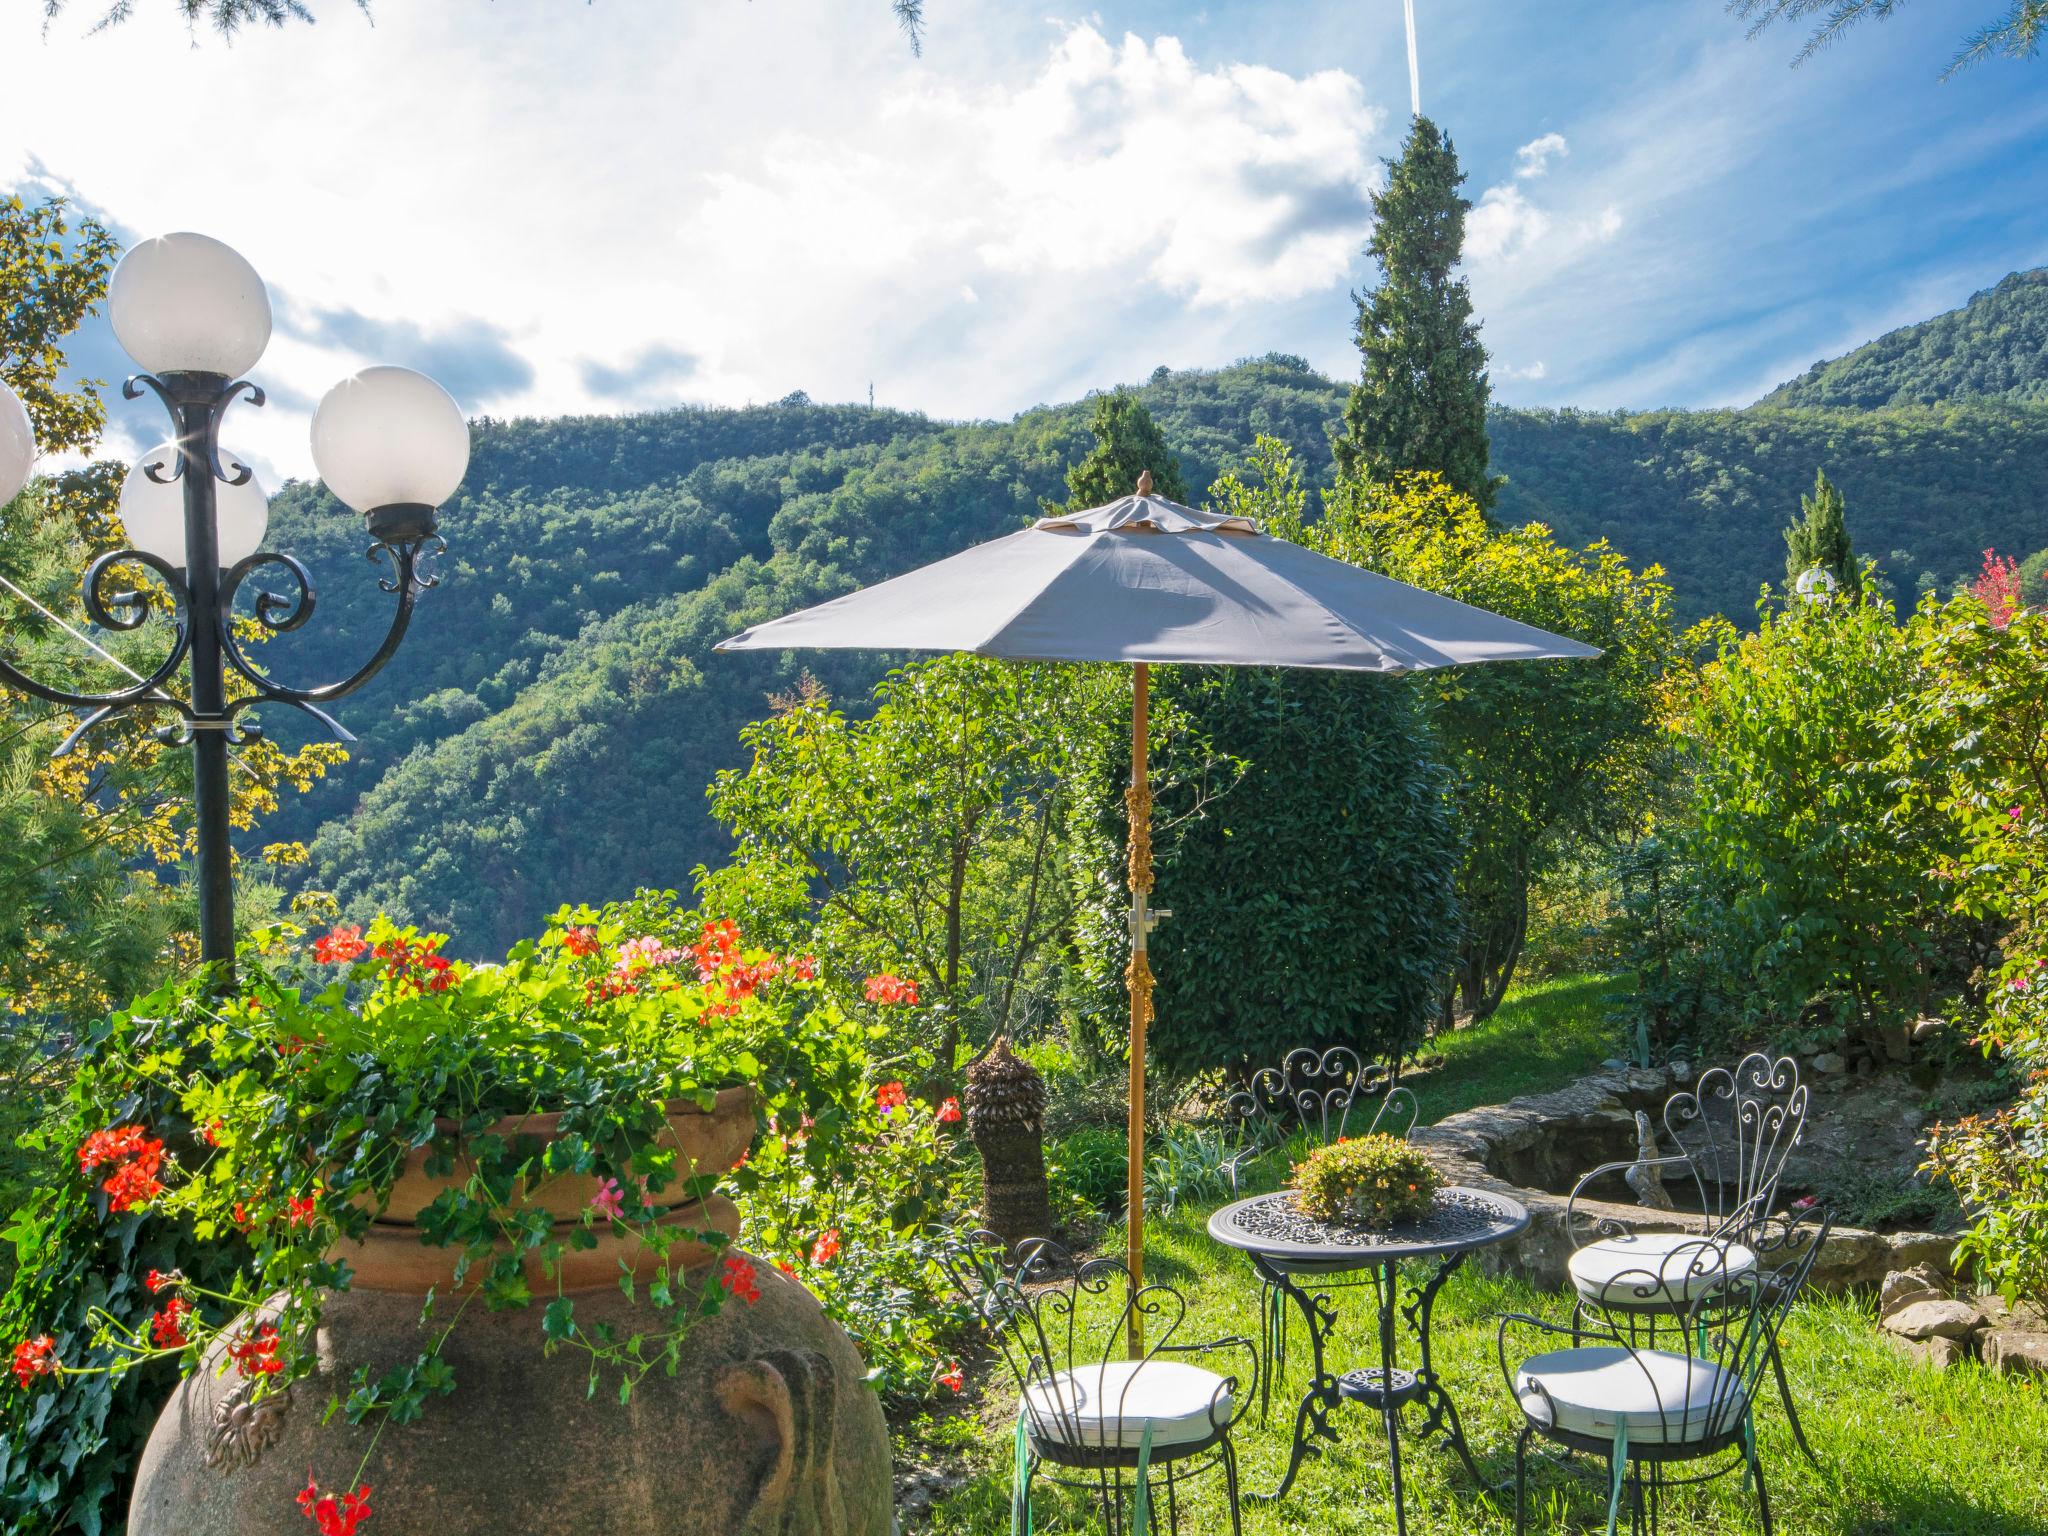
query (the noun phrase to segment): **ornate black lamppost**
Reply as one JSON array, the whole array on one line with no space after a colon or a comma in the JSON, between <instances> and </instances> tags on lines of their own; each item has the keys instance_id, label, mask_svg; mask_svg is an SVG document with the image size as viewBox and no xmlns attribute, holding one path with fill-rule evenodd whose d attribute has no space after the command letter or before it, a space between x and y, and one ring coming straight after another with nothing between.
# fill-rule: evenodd
<instances>
[{"instance_id":1,"label":"ornate black lamppost","mask_svg":"<svg viewBox=\"0 0 2048 1536\"><path fill-rule=\"evenodd\" d=\"M436 509L455 491L468 465L468 432L457 404L431 378L400 367L370 367L330 389L312 420L312 453L322 479L341 500L366 516L370 559L389 567L378 584L394 597L396 610L384 639L361 667L340 681L301 689L274 680L252 662L234 633L234 603L246 580L267 566L290 580L287 592L253 587L253 619L274 634L298 629L312 616L316 594L299 560L260 549L267 522L267 504L249 469L220 447L221 419L239 397L261 407L264 392L242 375L258 361L271 335L271 310L262 280L241 255L207 236L181 232L139 244L125 255L109 283L109 311L116 337L143 372L126 381L125 398L153 393L172 416L173 436L130 468L119 507L132 546L99 556L84 573L83 604L94 623L110 631L135 631L168 606L172 645L161 663L128 687L100 693L75 692L36 681L0 658L0 682L86 714L57 751L67 753L92 726L136 708L168 708L179 717L159 738L192 748L201 956L231 966L234 938L228 748L258 739L261 728L239 716L262 702L282 703L311 715L339 740L354 739L321 707L361 687L391 658L405 634L418 593L437 583L421 562L444 547L436 532ZM0 382L0 504L13 497L25 482L36 449L20 401ZM120 586L115 573L147 567L162 590ZM190 676L186 698L168 686L183 665ZM230 675L244 686L231 699Z\"/></svg>"}]
</instances>

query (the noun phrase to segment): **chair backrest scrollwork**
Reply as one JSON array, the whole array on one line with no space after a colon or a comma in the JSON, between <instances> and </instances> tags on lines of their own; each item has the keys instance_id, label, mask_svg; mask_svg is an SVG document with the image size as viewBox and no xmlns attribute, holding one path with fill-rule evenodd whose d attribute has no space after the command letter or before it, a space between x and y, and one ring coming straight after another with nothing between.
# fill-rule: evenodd
<instances>
[{"instance_id":1,"label":"chair backrest scrollwork","mask_svg":"<svg viewBox=\"0 0 2048 1536\"><path fill-rule=\"evenodd\" d=\"M1393 1084L1391 1072L1382 1063L1365 1063L1356 1051L1340 1044L1324 1048L1300 1047L1288 1052L1279 1065L1258 1069L1246 1087L1227 1096L1224 1108L1247 1132L1246 1146L1225 1166L1234 1187L1241 1166L1272 1147L1281 1144L1299 1128L1323 1145L1353 1134L1384 1131L1406 1139L1416 1122L1418 1107L1412 1091ZM1368 1122L1363 1107L1376 1103ZM1354 1109L1364 1125L1353 1125Z\"/></svg>"},{"instance_id":2,"label":"chair backrest scrollwork","mask_svg":"<svg viewBox=\"0 0 2048 1536\"><path fill-rule=\"evenodd\" d=\"M1663 1110L1666 1137L1684 1154L1697 1181L1702 1208L1712 1220L1714 1234L1737 1237L1762 1226L1773 1213L1786 1162L1803 1137L1809 1094L1791 1058L1752 1052L1731 1069L1715 1066L1704 1073L1694 1087L1671 1096Z\"/></svg>"}]
</instances>

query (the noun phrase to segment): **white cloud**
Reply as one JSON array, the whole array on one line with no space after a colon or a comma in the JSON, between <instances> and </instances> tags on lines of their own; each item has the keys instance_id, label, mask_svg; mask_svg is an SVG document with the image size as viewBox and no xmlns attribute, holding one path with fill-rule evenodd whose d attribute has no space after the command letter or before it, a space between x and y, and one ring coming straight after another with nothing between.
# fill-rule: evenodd
<instances>
[{"instance_id":1,"label":"white cloud","mask_svg":"<svg viewBox=\"0 0 2048 1536\"><path fill-rule=\"evenodd\" d=\"M487 34L464 7L380 7L374 31L343 9L314 31L266 29L195 49L164 5L100 36L42 35L26 9L0 20L0 56L33 58L0 98L0 143L26 146L19 163L0 151L0 188L35 159L135 234L199 227L243 249L271 284L282 323L260 372L277 403L250 416L241 439L270 466L305 473L304 407L337 376L395 346L491 351L464 405L496 415L775 398L798 386L820 399L877 399L954 415L1001 415L1166 363L1214 363L1274 346L1275 315L1341 298L1357 276L1383 116L1349 72L1195 60L1174 37L1112 39L1090 25L1062 26L1049 46L1029 18L964 0L958 26L980 52L913 61L883 6L820 0L602 13L531 0L497 0ZM205 133L211 182L201 197L170 171L167 146L183 132ZM165 118L151 135L134 130L135 100ZM728 65L774 54L774 76Z\"/></svg>"},{"instance_id":2,"label":"white cloud","mask_svg":"<svg viewBox=\"0 0 2048 1536\"><path fill-rule=\"evenodd\" d=\"M1467 217L1465 254L1468 261L1481 265L1511 259L1522 254L1543 239L1553 225L1550 213L1531 203L1517 186L1506 184L1486 189Z\"/></svg>"},{"instance_id":3,"label":"white cloud","mask_svg":"<svg viewBox=\"0 0 2048 1536\"><path fill-rule=\"evenodd\" d=\"M1570 153L1565 135L1552 131L1518 147L1516 154L1516 179L1539 178L1545 174L1552 159L1565 157Z\"/></svg>"},{"instance_id":4,"label":"white cloud","mask_svg":"<svg viewBox=\"0 0 2048 1536\"><path fill-rule=\"evenodd\" d=\"M1525 366L1520 366L1498 362L1493 363L1490 370L1492 376L1496 381L1529 382L1542 380L1548 375L1545 362L1539 359Z\"/></svg>"}]
</instances>

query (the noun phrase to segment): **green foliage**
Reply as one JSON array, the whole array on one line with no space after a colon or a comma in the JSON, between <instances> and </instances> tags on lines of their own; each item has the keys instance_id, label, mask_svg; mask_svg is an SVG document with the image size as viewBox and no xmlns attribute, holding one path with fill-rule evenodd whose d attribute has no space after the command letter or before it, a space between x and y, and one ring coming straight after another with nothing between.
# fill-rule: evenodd
<instances>
[{"instance_id":1,"label":"green foliage","mask_svg":"<svg viewBox=\"0 0 2048 1536\"><path fill-rule=\"evenodd\" d=\"M1786 529L1786 592L1792 592L1801 576L1810 571L1824 571L1834 579L1836 595L1851 601L1862 595L1861 569L1849 540L1842 495L1822 470L1817 470L1813 495L1801 497L1801 518Z\"/></svg>"},{"instance_id":2,"label":"green foliage","mask_svg":"<svg viewBox=\"0 0 2048 1536\"><path fill-rule=\"evenodd\" d=\"M1759 407L1742 410L1592 412L1496 409L1489 418L1495 460L1510 475L1494 514L1502 522L1542 521L1566 543L1583 544L1605 536L1638 567L1654 561L1666 570L1681 623L1716 614L1747 624L1760 585L1780 580L1784 514L1812 484L1813 466L1821 462L1856 512L1858 539L1867 551L1886 551L1877 575L1910 603L1916 577L1930 570L1944 587L1977 572L1984 548L2031 550L2042 537L2032 486L2048 478L2048 411L1993 400L1867 410Z\"/></svg>"},{"instance_id":3,"label":"green foliage","mask_svg":"<svg viewBox=\"0 0 2048 1536\"><path fill-rule=\"evenodd\" d=\"M1174 913L1150 947L1157 1013L1149 1038L1156 1066L1172 1075L1269 1061L1296 1045L1348 1044L1369 1057L1395 1057L1418 1040L1453 938L1451 874L1457 846L1440 769L1413 688L1402 679L1259 668L1161 668L1153 684L1152 754L1156 834L1156 903ZM1131 765L1126 746L1095 759L1074 847L1083 984L1075 1001L1081 1027L1105 1054L1122 1055L1125 1025L1120 1003L1127 950L1123 791Z\"/></svg>"},{"instance_id":4,"label":"green foliage","mask_svg":"<svg viewBox=\"0 0 2048 1536\"><path fill-rule=\"evenodd\" d=\"M1068 1201L1078 1200L1097 1212L1110 1213L1120 1210L1127 1196L1128 1156L1127 1133L1103 1127L1081 1129L1049 1142L1046 1147L1047 1177L1055 1196L1055 1210Z\"/></svg>"},{"instance_id":5,"label":"green foliage","mask_svg":"<svg viewBox=\"0 0 2048 1536\"><path fill-rule=\"evenodd\" d=\"M1469 1010L1481 1018L1500 1005L1527 939L1531 887L1586 842L1611 843L1636 832L1662 752L1659 718L1668 677L1682 668L1684 648L1670 618L1670 590L1656 567L1639 572L1603 541L1575 551L1538 524L1495 530L1475 503L1428 475L1412 475L1390 485L1344 479L1314 525L1283 515L1273 529L1338 558L1602 649L1598 659L1500 664L1438 671L1419 679L1432 729L1455 776L1455 818L1462 845L1456 884L1459 912L1457 983Z\"/></svg>"},{"instance_id":6,"label":"green foliage","mask_svg":"<svg viewBox=\"0 0 2048 1536\"><path fill-rule=\"evenodd\" d=\"M1430 1212L1442 1177L1424 1153L1400 1137L1374 1132L1317 1147L1294 1166L1290 1181L1303 1209L1320 1220L1377 1228L1401 1221L1418 1220Z\"/></svg>"},{"instance_id":7,"label":"green foliage","mask_svg":"<svg viewBox=\"0 0 2048 1536\"><path fill-rule=\"evenodd\" d=\"M1374 226L1366 249L1380 266L1380 284L1357 299L1355 339L1363 357L1362 376L1345 405L1343 433L1333 441L1341 471L1385 480L1409 471L1433 471L1485 509L1492 506L1500 481L1490 474L1486 416L1490 387L1467 282L1453 274L1462 257L1465 218L1472 204L1458 192L1465 178L1450 140L1425 116L1415 117L1399 157L1386 162L1387 185L1373 193Z\"/></svg>"},{"instance_id":8,"label":"green foliage","mask_svg":"<svg viewBox=\"0 0 2048 1536\"><path fill-rule=\"evenodd\" d=\"M1065 481L1069 499L1062 505L1047 503L1047 512L1078 512L1101 506L1132 494L1142 473L1150 472L1154 494L1185 504L1192 498L1178 463L1164 436L1136 392L1126 387L1096 397L1088 428L1096 441L1086 456L1067 470Z\"/></svg>"},{"instance_id":9,"label":"green foliage","mask_svg":"<svg viewBox=\"0 0 2048 1536\"><path fill-rule=\"evenodd\" d=\"M14 194L0 199L0 365L0 374L21 399L34 424L40 449L46 456L93 449L106 415L98 392L102 381L88 380L68 390L61 384L65 367L64 339L98 308L119 244L98 220L88 217L73 225L65 218L65 200L52 198L32 206Z\"/></svg>"},{"instance_id":10,"label":"green foliage","mask_svg":"<svg viewBox=\"0 0 2048 1536\"><path fill-rule=\"evenodd\" d=\"M2022 1085L2015 1103L1994 1113L1968 1115L1936 1130L1928 1163L1954 1186L1973 1221L1961 1249L2004 1293L2048 1299L2048 692L2048 616L2023 612L2001 629L1975 601L1964 596L1939 613L1923 613L1916 637L1921 681L1903 734L1940 763L1939 803L1960 831L1960 848L1940 870L1959 916L1999 923L2002 940L1980 1041Z\"/></svg>"},{"instance_id":11,"label":"green foliage","mask_svg":"<svg viewBox=\"0 0 2048 1536\"><path fill-rule=\"evenodd\" d=\"M1902 0L1728 0L1729 11L1751 22L1749 37L1755 38L1780 19L1803 24L1808 18L1819 18L1792 63L1801 65L1860 21L1889 19ZM1945 81L1969 65L1995 56L2022 61L2037 56L2041 36L2048 27L2048 0L2003 0L2005 12L1968 35L1942 75Z\"/></svg>"},{"instance_id":12,"label":"green foliage","mask_svg":"<svg viewBox=\"0 0 2048 1536\"><path fill-rule=\"evenodd\" d=\"M868 716L851 721L816 688L801 691L776 713L740 733L752 763L720 774L709 789L713 813L735 839L732 862L698 877L706 908L734 914L753 931L819 954L829 976L847 986L875 972L906 967L923 982L926 1005L937 1004L938 1035L926 1042L942 1075L951 1076L964 1020L980 1041L1005 1030L1049 996L1069 911L1061 845L1076 742L1103 713L1092 705L1109 679L1093 669L1019 664L959 654L935 658L891 673L877 686Z\"/></svg>"},{"instance_id":13,"label":"green foliage","mask_svg":"<svg viewBox=\"0 0 2048 1536\"><path fill-rule=\"evenodd\" d=\"M63 1370L13 1401L1 1496L23 1530L91 1529L124 1476L168 1367L195 1368L207 1343L224 1332L247 1342L252 1310L275 1296L277 1370L258 1390L279 1390L311 1367L322 1295L349 1282L334 1245L363 1235L416 1150L450 1183L418 1218L425 1242L451 1249L459 1298L441 1311L415 1364L375 1380L360 1372L341 1410L348 1423L406 1424L453 1385L438 1344L476 1299L495 1311L549 1301L537 1328L548 1348L582 1349L624 1397L645 1372L670 1361L693 1320L726 1304L724 1287L682 1281L677 1241L725 1239L667 1224L631 1190L706 1195L720 1173L685 1166L665 1129L664 1106L679 1097L707 1106L720 1085L752 1083L764 1108L807 1126L801 1147L769 1165L829 1183L856 1162L867 1029L816 998L802 966L741 949L730 925L699 926L664 896L597 911L564 909L541 942L522 941L500 966L449 965L434 938L381 923L366 936L342 928L314 945L311 965L275 945L245 955L242 991L222 999L205 975L161 988L95 1031L63 1107L40 1138L66 1171L34 1190L7 1230L24 1262L0 1309L7 1344L49 1334ZM627 1233L660 1257L661 1273L647 1285L648 1327L628 1340L585 1333L560 1288L561 1259L596 1244L600 1229ZM525 1192L554 1176L610 1178L621 1205L566 1228L536 1217ZM560 1131L550 1140L498 1133L501 1116L558 1110ZM189 1306L177 1339L159 1333L169 1300ZM729 1177L743 1199L768 1185L745 1167ZM111 1137L129 1150L96 1166L94 1148ZM173 1274L167 1285L145 1285L147 1269Z\"/></svg>"},{"instance_id":14,"label":"green foliage","mask_svg":"<svg viewBox=\"0 0 2048 1536\"><path fill-rule=\"evenodd\" d=\"M1208 1126L1168 1125L1150 1143L1144 1166L1145 1207L1168 1215L1184 1205L1215 1206L1227 1196L1232 1187L1226 1168L1237 1148L1220 1129Z\"/></svg>"},{"instance_id":15,"label":"green foliage","mask_svg":"<svg viewBox=\"0 0 2048 1536\"><path fill-rule=\"evenodd\" d=\"M729 841L697 798L717 770L743 764L737 733L810 667L836 699L857 700L892 661L859 653L711 655L712 644L737 629L1017 529L1064 495L1064 471L1091 447L1092 400L1029 411L1009 422L957 424L855 406L789 405L475 424L471 475L443 518L453 540L444 583L420 608L401 661L340 709L359 738L348 769L268 816L267 835L312 846L306 884L336 891L350 911L401 910L453 935L460 953L493 954L534 929L565 889L593 899L681 881L696 864L723 864ZM1606 412L1492 411L1493 462L1510 475L1494 512L1506 524L1538 519L1573 547L1607 536L1632 565L1664 564L1681 623L1719 612L1747 619L1760 584L1780 579L1779 528L1821 461L1857 511L1858 537L1871 550L1910 552L1880 563L1880 580L1908 593L1923 569L1947 584L1976 570L1984 548L2037 548L2031 487L2048 479L2048 412L1992 403L1890 409ZM1196 489L1245 466L1261 433L1288 444L1310 490L1329 483L1328 434L1347 393L1296 358L1273 355L1219 370L1160 373L1135 391ZM363 635L381 632L386 599L362 578L352 519L314 483L272 497L273 543L307 561L321 587L322 619L289 637L293 675L323 676L354 665ZM278 741L296 740L293 716L265 717Z\"/></svg>"},{"instance_id":16,"label":"green foliage","mask_svg":"<svg viewBox=\"0 0 2048 1536\"><path fill-rule=\"evenodd\" d=\"M1925 753L1900 747L1892 719L1913 686L1915 662L1908 636L1882 604L1838 602L1762 612L1756 635L1727 634L1680 716L1692 796L1677 835L1684 859L1699 871L1690 908L1767 1016L1789 1023L1814 999L1826 1001L1838 1021L1901 1045L1900 1028L1926 1000L1934 960L1953 933L1935 866L1954 851L1953 830L1929 793L1936 767Z\"/></svg>"}]
</instances>

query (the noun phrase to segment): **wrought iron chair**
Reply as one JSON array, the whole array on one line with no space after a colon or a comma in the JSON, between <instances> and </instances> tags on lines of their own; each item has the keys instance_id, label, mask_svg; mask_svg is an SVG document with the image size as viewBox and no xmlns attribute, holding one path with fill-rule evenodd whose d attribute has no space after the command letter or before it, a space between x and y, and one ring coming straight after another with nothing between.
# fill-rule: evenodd
<instances>
[{"instance_id":1,"label":"wrought iron chair","mask_svg":"<svg viewBox=\"0 0 2048 1536\"><path fill-rule=\"evenodd\" d=\"M1516 1536L1525 1530L1527 1464L1532 1437L1605 1460L1609 1490L1607 1532L1612 1536L1626 1496L1631 1536L1657 1531L1663 1492L1743 1470L1757 1494L1764 1536L1773 1531L1768 1493L1754 1435L1753 1406L1774 1339L1825 1241L1830 1222L1778 1217L1757 1238L1786 1261L1772 1275L1741 1255L1750 1248L1729 1238L1693 1235L1682 1248L1651 1255L1638 1269L1609 1274L1600 1301L1583 1300L1569 1327L1517 1313L1502 1318L1496 1348L1505 1381L1525 1420L1516 1440ZM1555 1337L1559 1346L1509 1364L1508 1339L1517 1328ZM1716 1461L1730 1451L1734 1458L1700 1472L1673 1475L1673 1466ZM1665 1306L1681 1273L1690 1298L1675 1308Z\"/></svg>"},{"instance_id":2,"label":"wrought iron chair","mask_svg":"<svg viewBox=\"0 0 2048 1536\"><path fill-rule=\"evenodd\" d=\"M1225 1109L1243 1131L1243 1145L1223 1167L1234 1197L1241 1193L1240 1176L1250 1165L1291 1141L1298 1129L1319 1146L1347 1137L1354 1108L1378 1101L1362 1133L1385 1131L1405 1139L1413 1130L1419 1107L1412 1091L1394 1084L1389 1069L1381 1063L1366 1064L1357 1051L1339 1044L1324 1048L1298 1047L1287 1053L1278 1067L1265 1067L1254 1073L1247 1087L1226 1097ZM1285 1378L1290 1307L1279 1288L1262 1279L1259 1393L1262 1423L1268 1411L1274 1382ZM1368 1283L1370 1275L1358 1279L1329 1282L1329 1288Z\"/></svg>"},{"instance_id":3,"label":"wrought iron chair","mask_svg":"<svg viewBox=\"0 0 2048 1536\"><path fill-rule=\"evenodd\" d=\"M1785 1284L1785 1271L1798 1255L1784 1253L1784 1221L1777 1219L1778 1189L1788 1157L1803 1137L1809 1094L1791 1058L1750 1053L1732 1069L1717 1067L1705 1071L1694 1088L1674 1094L1663 1107L1662 1124L1673 1154L1607 1163L1580 1178L1567 1204L1567 1227L1575 1249L1567 1265L1577 1298L1575 1318L1588 1308L1654 1322L1683 1311L1699 1297L1702 1286L1753 1270L1767 1289ZM1704 1219L1706 1248L1699 1232L1640 1232L1629 1222L1580 1210L1579 1199L1601 1178L1652 1170L1662 1180L1676 1176ZM1822 1465L1805 1438L1774 1335L1766 1342L1766 1352L1796 1444L1817 1470ZM1648 1271L1661 1277L1658 1286L1636 1295L1632 1279Z\"/></svg>"},{"instance_id":4,"label":"wrought iron chair","mask_svg":"<svg viewBox=\"0 0 2048 1536\"><path fill-rule=\"evenodd\" d=\"M1045 1239L1025 1239L1010 1260L1000 1237L978 1231L963 1258L947 1263L948 1273L1005 1359L1020 1388L1012 1504L1012 1533L1029 1530L1031 1482L1042 1473L1056 1484L1091 1491L1100 1499L1110 1536L1144 1536L1157 1522L1162 1497L1168 1531L1179 1533L1181 1484L1215 1467L1222 1471L1233 1533L1241 1532L1237 1464L1230 1432L1251 1405L1237 1378L1194 1363L1195 1358L1236 1355L1256 1372L1257 1356L1251 1340L1234 1336L1203 1343L1174 1342L1185 1313L1185 1299L1164 1284L1134 1282L1122 1259L1106 1257L1075 1265L1067 1251ZM1148 1347L1138 1360L1124 1358L1132 1318L1142 1319Z\"/></svg>"}]
</instances>

